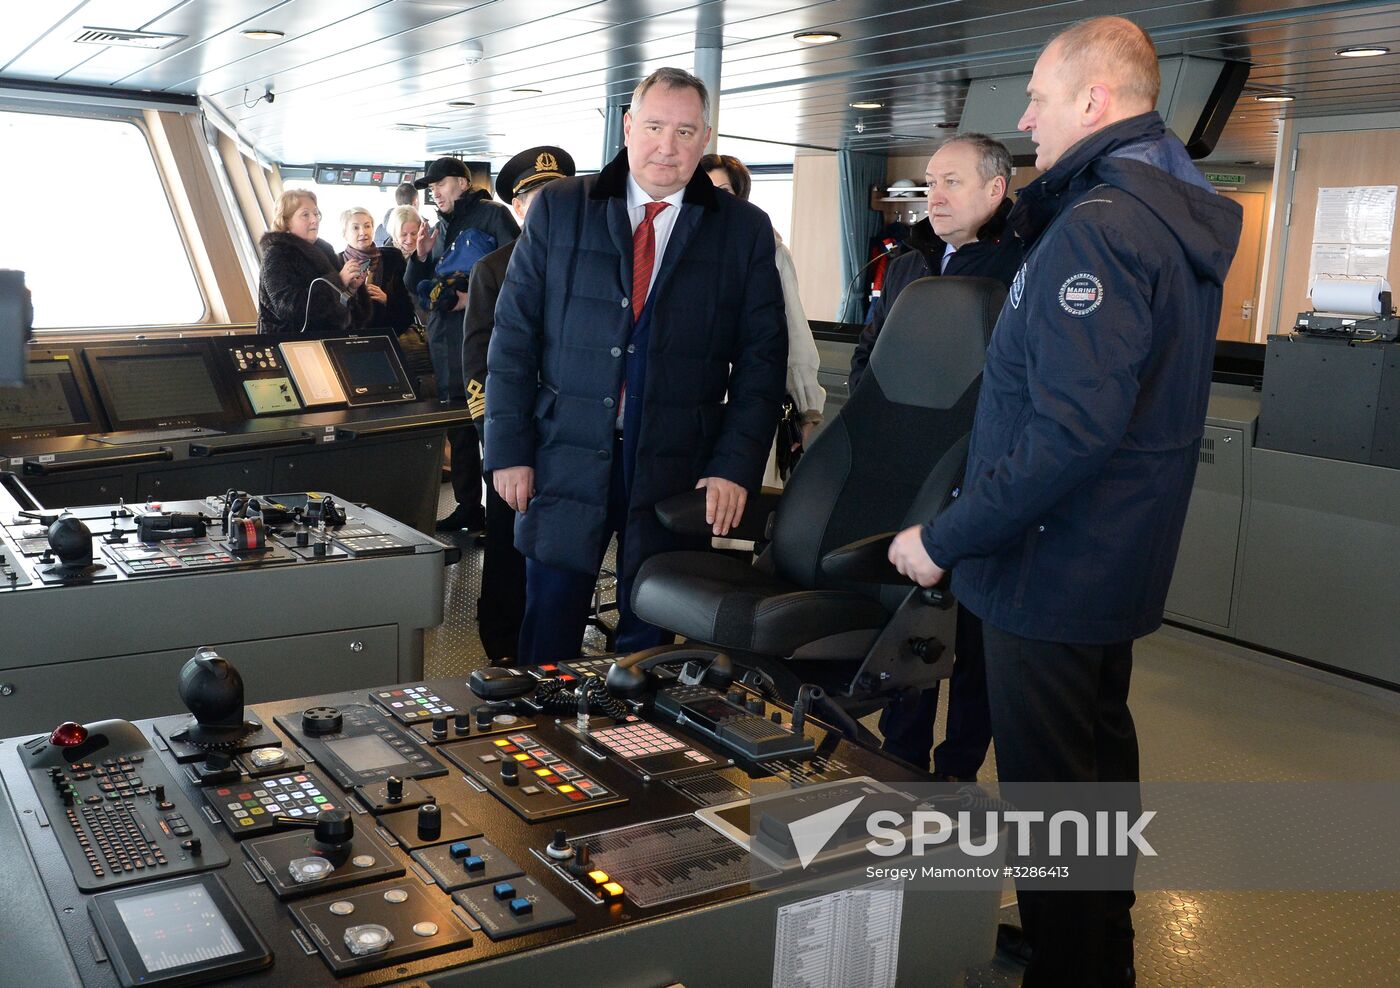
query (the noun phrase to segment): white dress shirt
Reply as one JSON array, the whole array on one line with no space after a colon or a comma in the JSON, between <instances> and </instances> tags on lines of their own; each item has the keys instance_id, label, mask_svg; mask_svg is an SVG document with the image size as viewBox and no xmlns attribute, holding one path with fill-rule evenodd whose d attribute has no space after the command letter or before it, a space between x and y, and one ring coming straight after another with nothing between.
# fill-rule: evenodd
<instances>
[{"instance_id":1,"label":"white dress shirt","mask_svg":"<svg viewBox=\"0 0 1400 988\"><path fill-rule=\"evenodd\" d=\"M629 173L627 181L627 208L631 229L634 234L645 217L647 202L663 201L669 204L668 208L660 211L653 220L655 253L647 292L649 296L655 283L670 236L680 212L684 194L684 188L661 200L655 200L639 186L634 177ZM626 397L625 392L618 404L618 412L615 423L617 430L622 430Z\"/></svg>"},{"instance_id":2,"label":"white dress shirt","mask_svg":"<svg viewBox=\"0 0 1400 988\"><path fill-rule=\"evenodd\" d=\"M948 262L952 255L956 252L956 248L951 244L945 244L945 250L940 263L940 274L945 273Z\"/></svg>"},{"instance_id":3,"label":"white dress shirt","mask_svg":"<svg viewBox=\"0 0 1400 988\"><path fill-rule=\"evenodd\" d=\"M653 222L655 237L655 257L648 286L648 296L655 283L670 236L679 215L684 195L684 188L661 200L655 200L639 186L634 177L629 173L627 181L627 207L630 224L634 235L645 216L645 204L654 201L663 201L669 204L669 208L659 211Z\"/></svg>"}]
</instances>

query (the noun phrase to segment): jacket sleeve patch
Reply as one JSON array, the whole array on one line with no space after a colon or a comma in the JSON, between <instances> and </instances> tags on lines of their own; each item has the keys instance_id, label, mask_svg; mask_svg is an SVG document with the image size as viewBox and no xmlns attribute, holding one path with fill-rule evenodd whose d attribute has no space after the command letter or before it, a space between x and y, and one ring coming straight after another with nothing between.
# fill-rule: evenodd
<instances>
[{"instance_id":1,"label":"jacket sleeve patch","mask_svg":"<svg viewBox=\"0 0 1400 988\"><path fill-rule=\"evenodd\" d=\"M1058 299L1060 307L1071 316L1082 317L1089 315L1099 308L1103 300L1103 286L1099 278L1087 272L1082 272L1074 275L1064 281L1058 290Z\"/></svg>"}]
</instances>

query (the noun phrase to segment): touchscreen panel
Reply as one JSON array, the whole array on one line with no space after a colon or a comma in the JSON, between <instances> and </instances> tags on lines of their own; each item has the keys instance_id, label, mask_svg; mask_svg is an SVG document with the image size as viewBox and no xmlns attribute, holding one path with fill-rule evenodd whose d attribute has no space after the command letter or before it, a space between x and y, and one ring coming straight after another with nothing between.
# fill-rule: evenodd
<instances>
[{"instance_id":1,"label":"touchscreen panel","mask_svg":"<svg viewBox=\"0 0 1400 988\"><path fill-rule=\"evenodd\" d=\"M405 759L403 754L399 752L377 735L367 735L325 742L327 747L353 771L358 773L369 772L403 763Z\"/></svg>"},{"instance_id":2,"label":"touchscreen panel","mask_svg":"<svg viewBox=\"0 0 1400 988\"><path fill-rule=\"evenodd\" d=\"M120 899L114 904L144 967L152 973L231 956L241 952L244 947L202 883L180 887L153 891Z\"/></svg>"},{"instance_id":3,"label":"touchscreen panel","mask_svg":"<svg viewBox=\"0 0 1400 988\"><path fill-rule=\"evenodd\" d=\"M8 437L17 438L38 435L61 435L84 431L76 426L85 426L91 422L91 414L85 402L74 371L73 361L66 358L31 361L28 365L26 383L19 387L0 387L0 431Z\"/></svg>"}]
</instances>

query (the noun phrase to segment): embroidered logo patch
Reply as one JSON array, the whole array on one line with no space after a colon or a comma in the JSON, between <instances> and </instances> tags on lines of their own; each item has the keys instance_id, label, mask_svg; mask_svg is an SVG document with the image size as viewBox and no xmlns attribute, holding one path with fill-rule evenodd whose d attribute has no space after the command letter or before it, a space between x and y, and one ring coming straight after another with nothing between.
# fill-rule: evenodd
<instances>
[{"instance_id":1,"label":"embroidered logo patch","mask_svg":"<svg viewBox=\"0 0 1400 988\"><path fill-rule=\"evenodd\" d=\"M1026 274L1026 264L1022 263L1011 285L1009 295L1009 300L1013 309L1018 309L1024 290Z\"/></svg>"},{"instance_id":2,"label":"embroidered logo patch","mask_svg":"<svg viewBox=\"0 0 1400 988\"><path fill-rule=\"evenodd\" d=\"M1061 308L1072 316L1081 317L1089 315L1101 305L1103 298L1103 286L1098 278L1088 273L1079 273L1066 280L1059 289L1058 297Z\"/></svg>"}]
</instances>

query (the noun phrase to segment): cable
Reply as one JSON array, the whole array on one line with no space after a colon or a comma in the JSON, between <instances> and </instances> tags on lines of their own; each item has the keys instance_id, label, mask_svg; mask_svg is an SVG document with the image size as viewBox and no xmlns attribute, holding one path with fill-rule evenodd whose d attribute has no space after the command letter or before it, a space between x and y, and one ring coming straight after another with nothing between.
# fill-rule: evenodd
<instances>
[{"instance_id":1,"label":"cable","mask_svg":"<svg viewBox=\"0 0 1400 988\"><path fill-rule=\"evenodd\" d=\"M573 687L561 680L544 680L536 689L532 699L544 710L558 714L575 714L578 707ZM629 714L625 703L608 693L602 680L589 676L582 685L589 702L590 709L616 720L622 720Z\"/></svg>"},{"instance_id":2,"label":"cable","mask_svg":"<svg viewBox=\"0 0 1400 988\"><path fill-rule=\"evenodd\" d=\"M311 296L311 290L317 282L322 282L333 288L338 294L340 301L343 306L348 304L349 294L340 289L336 288L334 284L324 277L318 277L313 279L308 288L304 319L303 325L299 332L304 334L309 322L309 308Z\"/></svg>"}]
</instances>

